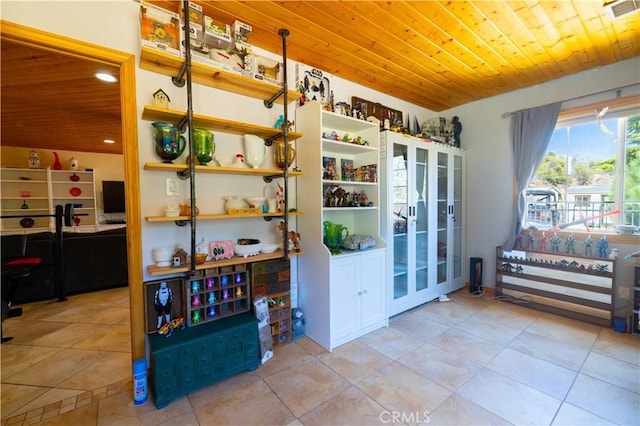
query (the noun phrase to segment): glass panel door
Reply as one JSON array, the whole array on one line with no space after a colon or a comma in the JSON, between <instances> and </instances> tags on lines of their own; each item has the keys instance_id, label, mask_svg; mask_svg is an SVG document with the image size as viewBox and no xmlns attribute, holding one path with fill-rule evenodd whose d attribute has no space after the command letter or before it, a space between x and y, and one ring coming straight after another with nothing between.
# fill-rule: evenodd
<instances>
[{"instance_id":1,"label":"glass panel door","mask_svg":"<svg viewBox=\"0 0 640 426\"><path fill-rule=\"evenodd\" d=\"M393 229L394 265L393 269L394 289L393 296L394 300L407 296L409 291L408 273L409 267L408 239L409 213L408 186L409 180L407 164L408 147L405 145L393 143L392 185L393 209Z\"/></svg>"},{"instance_id":2,"label":"glass panel door","mask_svg":"<svg viewBox=\"0 0 640 426\"><path fill-rule=\"evenodd\" d=\"M462 170L463 164L461 155L453 155L453 212L454 216L453 221L453 228L454 232L453 239L453 266L452 277L453 279L460 278L462 274L462 267L463 263L462 254L462 234L463 214L462 206L463 200L462 185L463 187L462 176Z\"/></svg>"},{"instance_id":3,"label":"glass panel door","mask_svg":"<svg viewBox=\"0 0 640 426\"><path fill-rule=\"evenodd\" d=\"M437 284L447 283L447 250L448 224L450 214L448 200L448 153L438 152L437 167L437 207L438 211L437 224Z\"/></svg>"},{"instance_id":4,"label":"glass panel door","mask_svg":"<svg viewBox=\"0 0 640 426\"><path fill-rule=\"evenodd\" d=\"M428 151L424 149L416 148L415 163L415 203L416 207L415 216L416 223L415 232L415 290L418 292L428 287L428 216L429 209L428 178Z\"/></svg>"}]
</instances>

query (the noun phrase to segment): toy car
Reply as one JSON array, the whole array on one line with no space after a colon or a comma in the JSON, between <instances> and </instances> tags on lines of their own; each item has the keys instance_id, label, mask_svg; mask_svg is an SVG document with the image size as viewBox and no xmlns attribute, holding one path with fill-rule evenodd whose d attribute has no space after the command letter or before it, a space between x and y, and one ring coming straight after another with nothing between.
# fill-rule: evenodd
<instances>
[{"instance_id":1,"label":"toy car","mask_svg":"<svg viewBox=\"0 0 640 426\"><path fill-rule=\"evenodd\" d=\"M184 317L180 316L164 324L158 331L159 334L164 335L168 338L173 333L174 329L180 328L181 329L185 328Z\"/></svg>"}]
</instances>

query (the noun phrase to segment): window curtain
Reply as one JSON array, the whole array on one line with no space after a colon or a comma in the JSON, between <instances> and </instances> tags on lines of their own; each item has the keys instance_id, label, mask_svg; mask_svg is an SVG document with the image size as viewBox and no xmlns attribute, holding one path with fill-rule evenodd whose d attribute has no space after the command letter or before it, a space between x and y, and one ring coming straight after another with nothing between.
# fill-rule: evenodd
<instances>
[{"instance_id":1,"label":"window curtain","mask_svg":"<svg viewBox=\"0 0 640 426\"><path fill-rule=\"evenodd\" d=\"M547 149L559 115L561 102L518 111L511 113L511 129L514 164L515 196L513 202L513 211L509 235L507 241L502 245L507 249L513 247L517 237L522 230L526 211L526 189L541 161Z\"/></svg>"}]
</instances>

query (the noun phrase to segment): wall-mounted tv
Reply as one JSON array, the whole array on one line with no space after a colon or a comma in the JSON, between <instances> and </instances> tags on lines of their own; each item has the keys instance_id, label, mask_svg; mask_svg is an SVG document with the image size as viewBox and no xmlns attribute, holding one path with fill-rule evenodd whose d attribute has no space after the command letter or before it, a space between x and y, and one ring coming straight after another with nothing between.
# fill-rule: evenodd
<instances>
[{"instance_id":1,"label":"wall-mounted tv","mask_svg":"<svg viewBox=\"0 0 640 426\"><path fill-rule=\"evenodd\" d=\"M125 196L124 181L102 181L103 197L103 203L104 213L125 213Z\"/></svg>"}]
</instances>

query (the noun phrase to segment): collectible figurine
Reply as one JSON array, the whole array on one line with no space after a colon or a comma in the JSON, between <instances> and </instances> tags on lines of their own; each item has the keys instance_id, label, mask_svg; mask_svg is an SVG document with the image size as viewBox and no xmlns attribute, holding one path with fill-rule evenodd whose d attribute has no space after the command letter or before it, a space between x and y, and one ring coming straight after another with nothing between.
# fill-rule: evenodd
<instances>
[{"instance_id":1,"label":"collectible figurine","mask_svg":"<svg viewBox=\"0 0 640 426\"><path fill-rule=\"evenodd\" d=\"M554 233L551 239L550 238L551 247L551 251L555 253L557 253L559 252L559 248L561 243L561 239L556 235L558 234L554 232Z\"/></svg>"},{"instance_id":2,"label":"collectible figurine","mask_svg":"<svg viewBox=\"0 0 640 426\"><path fill-rule=\"evenodd\" d=\"M212 306L208 308L207 314L209 318L214 318L215 316L215 308Z\"/></svg>"},{"instance_id":3,"label":"collectible figurine","mask_svg":"<svg viewBox=\"0 0 640 426\"><path fill-rule=\"evenodd\" d=\"M538 238L538 250L541 251L546 252L547 250L547 238L544 231L543 231L541 235Z\"/></svg>"},{"instance_id":4,"label":"collectible figurine","mask_svg":"<svg viewBox=\"0 0 640 426\"><path fill-rule=\"evenodd\" d=\"M229 298L229 294L228 289L224 289L223 291L222 298L223 301L227 301Z\"/></svg>"},{"instance_id":5,"label":"collectible figurine","mask_svg":"<svg viewBox=\"0 0 640 426\"><path fill-rule=\"evenodd\" d=\"M296 340L304 336L305 332L305 321L302 310L298 308L294 308L292 311L292 325L291 323L292 331L292 340Z\"/></svg>"},{"instance_id":6,"label":"collectible figurine","mask_svg":"<svg viewBox=\"0 0 640 426\"><path fill-rule=\"evenodd\" d=\"M216 301L215 294L214 292L210 292L208 295L208 303L210 304L214 304Z\"/></svg>"},{"instance_id":7,"label":"collectible figurine","mask_svg":"<svg viewBox=\"0 0 640 426\"><path fill-rule=\"evenodd\" d=\"M235 283L238 284L242 283L242 274L238 273L236 274L235 275Z\"/></svg>"},{"instance_id":8,"label":"collectible figurine","mask_svg":"<svg viewBox=\"0 0 640 426\"><path fill-rule=\"evenodd\" d=\"M154 304L157 315L157 328L160 329L163 323L163 320L168 323L170 320L171 309L173 297L172 290L168 287L167 282L161 282L158 288L155 292L154 297Z\"/></svg>"},{"instance_id":9,"label":"collectible figurine","mask_svg":"<svg viewBox=\"0 0 640 426\"><path fill-rule=\"evenodd\" d=\"M572 234L567 238L566 243L566 252L568 253L575 254L575 240L573 234Z\"/></svg>"},{"instance_id":10,"label":"collectible figurine","mask_svg":"<svg viewBox=\"0 0 640 426\"><path fill-rule=\"evenodd\" d=\"M200 322L200 310L196 310L192 312L192 323L195 323L193 324Z\"/></svg>"},{"instance_id":11,"label":"collectible figurine","mask_svg":"<svg viewBox=\"0 0 640 426\"><path fill-rule=\"evenodd\" d=\"M192 308L196 308L200 307L201 303L199 294L192 297Z\"/></svg>"},{"instance_id":12,"label":"collectible figurine","mask_svg":"<svg viewBox=\"0 0 640 426\"><path fill-rule=\"evenodd\" d=\"M200 288L199 281L193 281L192 284L192 293L195 293L199 292Z\"/></svg>"},{"instance_id":13,"label":"collectible figurine","mask_svg":"<svg viewBox=\"0 0 640 426\"><path fill-rule=\"evenodd\" d=\"M535 239L531 231L530 230L527 236L527 250L533 250L534 248L534 243Z\"/></svg>"},{"instance_id":14,"label":"collectible figurine","mask_svg":"<svg viewBox=\"0 0 640 426\"><path fill-rule=\"evenodd\" d=\"M598 242L597 246L599 252L599 256L603 258L607 258L608 252L608 243L606 237L607 236L602 236Z\"/></svg>"},{"instance_id":15,"label":"collectible figurine","mask_svg":"<svg viewBox=\"0 0 640 426\"><path fill-rule=\"evenodd\" d=\"M589 234L584 243L585 247L585 255L588 256L592 256L592 249L593 241L590 234Z\"/></svg>"},{"instance_id":16,"label":"collectible figurine","mask_svg":"<svg viewBox=\"0 0 640 426\"><path fill-rule=\"evenodd\" d=\"M212 277L206 279L206 284L207 290L209 290L213 289L213 285L214 281Z\"/></svg>"},{"instance_id":17,"label":"collectible figurine","mask_svg":"<svg viewBox=\"0 0 640 426\"><path fill-rule=\"evenodd\" d=\"M462 129L462 125L459 120L460 119L456 116L455 115L452 119L453 130L454 140L454 146L459 148L461 144L460 137L460 136Z\"/></svg>"},{"instance_id":18,"label":"collectible figurine","mask_svg":"<svg viewBox=\"0 0 640 426\"><path fill-rule=\"evenodd\" d=\"M227 286L228 284L228 276L226 275L224 275L220 278L221 286Z\"/></svg>"},{"instance_id":19,"label":"collectible figurine","mask_svg":"<svg viewBox=\"0 0 640 426\"><path fill-rule=\"evenodd\" d=\"M241 287L237 287L236 290L236 295L235 293L236 298L240 298L244 296L243 292L242 291Z\"/></svg>"}]
</instances>

